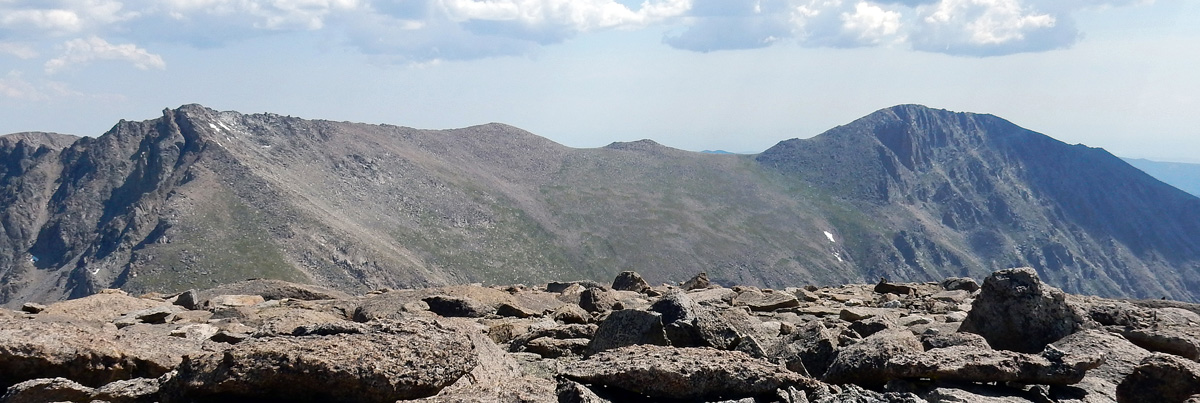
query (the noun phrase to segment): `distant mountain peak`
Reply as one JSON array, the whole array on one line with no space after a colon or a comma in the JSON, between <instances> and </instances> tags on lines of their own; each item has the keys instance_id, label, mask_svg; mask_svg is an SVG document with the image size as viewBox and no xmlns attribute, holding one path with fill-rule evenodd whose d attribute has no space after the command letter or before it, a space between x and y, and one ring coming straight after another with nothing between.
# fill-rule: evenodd
<instances>
[{"instance_id":1,"label":"distant mountain peak","mask_svg":"<svg viewBox=\"0 0 1200 403\"><path fill-rule=\"evenodd\" d=\"M629 142L613 142L603 148L607 149L622 150L661 150L671 148L649 139L640 140Z\"/></svg>"}]
</instances>

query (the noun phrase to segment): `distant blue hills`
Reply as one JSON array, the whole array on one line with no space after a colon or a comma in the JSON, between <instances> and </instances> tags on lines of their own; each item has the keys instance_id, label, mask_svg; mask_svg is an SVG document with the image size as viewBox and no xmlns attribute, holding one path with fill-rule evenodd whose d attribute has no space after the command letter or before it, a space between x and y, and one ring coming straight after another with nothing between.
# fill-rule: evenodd
<instances>
[{"instance_id":1,"label":"distant blue hills","mask_svg":"<svg viewBox=\"0 0 1200 403\"><path fill-rule=\"evenodd\" d=\"M1200 197L1200 164L1154 161L1143 159L1121 158L1131 165L1161 181L1191 194Z\"/></svg>"}]
</instances>

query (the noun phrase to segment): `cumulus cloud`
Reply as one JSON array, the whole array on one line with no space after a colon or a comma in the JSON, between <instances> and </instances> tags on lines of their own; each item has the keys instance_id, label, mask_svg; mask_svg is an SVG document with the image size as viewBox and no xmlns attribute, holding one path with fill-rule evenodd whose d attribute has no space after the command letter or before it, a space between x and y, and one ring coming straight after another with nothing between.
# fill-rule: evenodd
<instances>
[{"instance_id":1,"label":"cumulus cloud","mask_svg":"<svg viewBox=\"0 0 1200 403\"><path fill-rule=\"evenodd\" d=\"M123 97L116 95L89 95L73 90L66 84L61 82L40 80L30 81L26 79L20 71L10 71L7 75L0 77L0 98L7 98L20 101L35 102L50 101L68 98L82 98L100 100L119 100Z\"/></svg>"},{"instance_id":2,"label":"cumulus cloud","mask_svg":"<svg viewBox=\"0 0 1200 403\"><path fill-rule=\"evenodd\" d=\"M31 59L37 57L38 53L34 48L34 47L28 44L5 42L0 42L0 54L7 54L22 59Z\"/></svg>"},{"instance_id":3,"label":"cumulus cloud","mask_svg":"<svg viewBox=\"0 0 1200 403\"><path fill-rule=\"evenodd\" d=\"M77 34L89 30L103 29L116 23L137 17L138 13L124 9L123 3L113 0L9 0L0 2L0 30L12 37L23 37L34 38L48 36L60 36Z\"/></svg>"},{"instance_id":4,"label":"cumulus cloud","mask_svg":"<svg viewBox=\"0 0 1200 403\"><path fill-rule=\"evenodd\" d=\"M790 40L805 46L853 47L903 44L917 50L967 56L991 56L1065 48L1074 45L1081 36L1071 15L1079 10L1153 3L1152 0L762 0L751 2L732 2L717 0L696 0L695 7L685 15L686 27L681 33L668 35L664 42L676 48L701 51L756 48Z\"/></svg>"},{"instance_id":5,"label":"cumulus cloud","mask_svg":"<svg viewBox=\"0 0 1200 403\"><path fill-rule=\"evenodd\" d=\"M142 70L153 69L165 69L166 65L162 58L132 44L126 44L114 45L98 37L93 36L85 39L72 39L63 44L64 52L58 57L45 62L45 70L47 74L53 74L74 65L82 65L98 60L106 60L125 61Z\"/></svg>"},{"instance_id":6,"label":"cumulus cloud","mask_svg":"<svg viewBox=\"0 0 1200 403\"><path fill-rule=\"evenodd\" d=\"M1079 34L1068 14L1047 12L1033 4L1019 0L943 0L938 3L924 7L919 12L919 22L913 34L912 43L914 49L952 54L985 56L1056 49L1072 46L1078 40Z\"/></svg>"},{"instance_id":7,"label":"cumulus cloud","mask_svg":"<svg viewBox=\"0 0 1200 403\"><path fill-rule=\"evenodd\" d=\"M1071 16L1078 10L1149 3L1153 0L645 0L638 5L627 0L0 0L0 37L7 41L48 43L46 39L118 37L132 44L100 46L91 39L72 41L65 54L46 63L47 71L56 71L68 65L103 59L127 60L142 68L162 68L162 59L138 47L153 42L185 43L197 47L215 47L254 37L302 31L321 31L334 40L370 55L409 63L529 54L546 45L559 43L578 35L613 29L654 29L665 32L662 42L674 48L703 52L758 48L788 43L814 47L898 46L923 51L969 56L989 56L1072 47L1081 36ZM36 57L37 48L17 48L0 44L0 52L21 57Z\"/></svg>"}]
</instances>

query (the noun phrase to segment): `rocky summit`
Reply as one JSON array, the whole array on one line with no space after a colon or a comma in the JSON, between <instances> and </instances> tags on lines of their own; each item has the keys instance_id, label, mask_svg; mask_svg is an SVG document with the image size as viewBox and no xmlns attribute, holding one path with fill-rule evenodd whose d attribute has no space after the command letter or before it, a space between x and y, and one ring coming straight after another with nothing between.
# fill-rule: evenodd
<instances>
[{"instance_id":1,"label":"rocky summit","mask_svg":"<svg viewBox=\"0 0 1200 403\"><path fill-rule=\"evenodd\" d=\"M355 294L381 288L412 288L471 284L544 283L565 278L608 281L624 270L637 270L651 283L676 283L706 271L696 283L780 288L796 284L830 285L872 282L882 276L897 282L928 282L950 277L982 279L994 270L1031 266L1047 284L1074 293L1112 297L1167 298L1195 302L1200 294L1200 199L1156 180L1101 149L1066 144L993 116L902 105L884 109L809 139L786 140L758 155L704 154L673 149L648 140L615 143L598 149L572 149L510 126L495 123L448 131L303 119L275 114L245 114L188 104L146 121L123 121L96 138L25 132L0 137L0 302L12 309L25 302L49 303L116 288L134 294L206 289L248 278L265 278L319 285ZM758 312L782 308L776 294L739 296ZM588 288L589 313L616 304ZM425 302L448 311L477 309L450 299ZM643 284L622 282L620 290L639 292Z\"/></svg>"},{"instance_id":2,"label":"rocky summit","mask_svg":"<svg viewBox=\"0 0 1200 403\"><path fill-rule=\"evenodd\" d=\"M1200 400L1200 305L1164 300L1122 300L1069 294L1043 283L1033 268L999 270L980 283L955 277L938 282L865 284L776 289L696 283L652 286L635 272L623 272L609 285L589 281L503 286L466 285L407 289L382 289L355 296L329 289L274 280L251 280L170 295L150 294L135 297L118 290L105 290L87 297L49 304L24 303L19 311L0 310L0 402L203 402L207 401L436 402L1180 402Z\"/></svg>"}]
</instances>

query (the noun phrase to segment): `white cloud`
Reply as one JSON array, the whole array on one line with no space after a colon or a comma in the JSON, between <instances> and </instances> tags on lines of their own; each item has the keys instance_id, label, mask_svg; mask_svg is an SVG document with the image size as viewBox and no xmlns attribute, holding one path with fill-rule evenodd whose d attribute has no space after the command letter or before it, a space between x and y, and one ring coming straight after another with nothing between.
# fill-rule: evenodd
<instances>
[{"instance_id":1,"label":"white cloud","mask_svg":"<svg viewBox=\"0 0 1200 403\"><path fill-rule=\"evenodd\" d=\"M22 75L16 71L11 71L5 76L0 79L0 96L20 100L26 100L33 101L45 99L47 97L33 85L23 79Z\"/></svg>"},{"instance_id":2,"label":"white cloud","mask_svg":"<svg viewBox=\"0 0 1200 403\"><path fill-rule=\"evenodd\" d=\"M1033 11L1018 0L942 0L923 20L925 24L955 27L964 31L964 39L968 42L982 45L997 44L1024 39L1027 31L1055 27L1056 18L1048 14Z\"/></svg>"},{"instance_id":3,"label":"white cloud","mask_svg":"<svg viewBox=\"0 0 1200 403\"><path fill-rule=\"evenodd\" d=\"M442 0L440 5L445 9L452 20L460 21L473 20L508 21L532 26L549 25L567 26L576 31L583 32L616 27L639 27L683 14L691 8L691 0L668 0L651 3L647 2L635 12L621 3L609 0Z\"/></svg>"},{"instance_id":4,"label":"white cloud","mask_svg":"<svg viewBox=\"0 0 1200 403\"><path fill-rule=\"evenodd\" d=\"M1041 9L1037 1L1023 0L942 0L935 4L918 8L919 25L913 37L913 48L944 53L984 56L1055 49L1072 46L1078 39L1079 35L1069 17L1070 10L1061 10L1064 4L1060 3L1051 6L1060 10L1057 14ZM1091 5L1097 5L1102 2L1094 1Z\"/></svg>"},{"instance_id":5,"label":"white cloud","mask_svg":"<svg viewBox=\"0 0 1200 403\"><path fill-rule=\"evenodd\" d=\"M890 11L866 2L860 2L855 5L854 13L845 12L840 15L845 30L856 35L860 42L864 44L878 44L886 38L897 34L901 27L901 14L896 11Z\"/></svg>"},{"instance_id":6,"label":"white cloud","mask_svg":"<svg viewBox=\"0 0 1200 403\"><path fill-rule=\"evenodd\" d=\"M119 37L134 44L106 50L105 56L79 56L83 50L74 50L47 62L47 71L56 71L66 65L104 58L127 60L142 68L161 68L162 59L133 45L153 41L179 42L201 47L214 47L254 37L300 31L323 31L332 39L363 52L410 63L437 60L458 60L533 53L543 45L558 43L580 34L613 29L659 29L667 32L662 41L672 47L703 52L764 47L787 42L808 46L849 47L905 44L917 50L960 55L987 56L1062 48L1072 46L1080 36L1071 15L1079 10L1149 3L1153 0L647 0L636 6L625 0L0 0L0 38L10 41L39 42L49 48L46 38ZM17 48L0 46L0 52L22 57L36 57L36 48ZM90 43L72 42L74 46L98 54Z\"/></svg>"},{"instance_id":7,"label":"white cloud","mask_svg":"<svg viewBox=\"0 0 1200 403\"><path fill-rule=\"evenodd\" d=\"M10 0L5 2L0 2L0 29L28 37L71 35L93 29L100 29L115 23L137 17L137 12L123 11L123 3L112 0L56 0L44 1Z\"/></svg>"},{"instance_id":8,"label":"white cloud","mask_svg":"<svg viewBox=\"0 0 1200 403\"><path fill-rule=\"evenodd\" d=\"M316 30L324 27L325 21L331 14L361 8L363 3L358 0L163 0L152 10L177 20L207 19L216 17L226 19L231 18L237 21L251 24L254 28L270 30Z\"/></svg>"},{"instance_id":9,"label":"white cloud","mask_svg":"<svg viewBox=\"0 0 1200 403\"><path fill-rule=\"evenodd\" d=\"M7 42L0 42L0 54L8 54L21 59L31 59L37 57L38 53L31 45L27 44Z\"/></svg>"},{"instance_id":10,"label":"white cloud","mask_svg":"<svg viewBox=\"0 0 1200 403\"><path fill-rule=\"evenodd\" d=\"M53 74L71 66L86 64L96 60L109 60L130 62L134 67L142 70L153 69L165 69L165 63L162 58L132 44L126 44L114 45L96 36L83 39L74 39L63 43L64 50L61 56L50 60L45 63L45 70L47 74Z\"/></svg>"},{"instance_id":11,"label":"white cloud","mask_svg":"<svg viewBox=\"0 0 1200 403\"><path fill-rule=\"evenodd\" d=\"M74 90L66 83L41 79L27 80L21 72L14 70L0 77L0 98L7 98L19 101L30 102L50 102L71 99L80 99L104 102L121 102L127 100L124 96L116 94L88 94Z\"/></svg>"}]
</instances>

